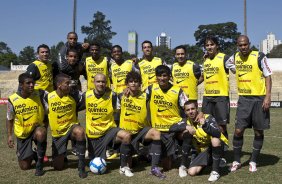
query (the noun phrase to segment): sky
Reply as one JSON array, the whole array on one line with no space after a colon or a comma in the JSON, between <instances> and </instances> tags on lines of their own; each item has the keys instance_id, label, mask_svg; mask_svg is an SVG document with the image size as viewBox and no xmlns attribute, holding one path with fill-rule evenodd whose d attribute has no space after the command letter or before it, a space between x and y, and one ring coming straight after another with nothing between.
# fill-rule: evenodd
<instances>
[{"instance_id":1,"label":"sky","mask_svg":"<svg viewBox=\"0 0 282 184\"><path fill-rule=\"evenodd\" d=\"M199 25L203 25L230 22L235 22L238 27L238 32L244 33L244 0L77 0L77 26L76 31L81 42L87 36L81 33L81 26L89 26L95 12L100 11L106 15L106 19L111 21L112 30L118 34L110 41L114 44L118 44L122 46L124 50L128 50L127 40L128 38L128 32L132 30L137 32L139 37L139 51L141 42L145 40L150 40L155 44L156 37L165 32L171 39L173 48L181 44L195 45L194 32L197 30ZM10 48L17 54L26 46L32 46L36 49L38 45L44 43L50 46L55 45L60 41L66 41L66 36L68 32L72 31L72 22L73 0L10 0L8 1L1 1L0 32L0 41L7 43ZM271 32L275 34L277 39L282 40L282 26L281 22L282 14L282 0L247 0L247 32L252 44L258 47L261 40L266 39L267 34Z\"/></svg>"}]
</instances>

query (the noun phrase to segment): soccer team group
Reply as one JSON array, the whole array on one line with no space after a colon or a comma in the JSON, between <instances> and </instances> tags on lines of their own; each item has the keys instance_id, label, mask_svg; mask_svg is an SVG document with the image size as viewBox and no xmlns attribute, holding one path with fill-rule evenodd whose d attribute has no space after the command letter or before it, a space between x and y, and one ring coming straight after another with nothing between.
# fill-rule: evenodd
<instances>
[{"instance_id":1,"label":"soccer team group","mask_svg":"<svg viewBox=\"0 0 282 184\"><path fill-rule=\"evenodd\" d=\"M139 61L134 59L125 61L122 56L122 49L118 44L112 47L110 58L102 56L100 45L95 43L91 45L77 42L77 33L71 32L67 34L67 41L60 52L58 61L51 63L49 59L50 49L44 43L37 48L38 59L29 65L26 72L18 76L19 86L17 92L9 96L7 108L7 118L8 144L9 148L14 148L13 131L16 138L16 151L20 168L24 170L30 169L32 161L36 162L35 176L40 176L44 174L43 166L47 145L47 129L50 128L52 136L52 157L54 170L63 170L66 161L67 144L70 139L73 149L78 158L78 169L79 177L83 178L87 177L85 154L87 149L91 160L96 157L107 159L106 152L110 149L118 150L120 157L120 173L130 178L134 175L131 168L132 155L140 153L140 146L147 147L151 163L151 174L162 179L166 177L160 168L162 160L162 167L167 169L171 168L171 160L176 159L176 149L181 156L179 162L179 177L198 175L205 166L211 165L212 169L208 181L217 181L220 176L220 165L225 164L224 154L228 145L228 135L226 126L230 122L229 91L229 71L236 74L239 98L235 122L235 129L233 139L233 146L234 160L229 168L232 173L241 167L240 157L243 143L243 136L245 128L253 128L254 132L253 149L249 164L249 172L257 171L256 162L263 144L265 129L269 129L270 120L269 109L271 96L271 71L266 57L263 53L251 50L248 36L240 35L237 41L238 50L230 58L218 50L220 46L216 37L206 37L204 45L206 51L203 57L204 61L202 67L187 58L186 48L182 45L175 47L175 63L169 68L159 57L154 57L152 53L153 47L149 40L142 43L143 58ZM197 86L204 82L204 93L201 113L198 109L198 93ZM78 114L80 110L85 110L86 127L82 127L78 121ZM82 94L79 76L83 74L87 82L87 91Z\"/></svg>"}]
</instances>

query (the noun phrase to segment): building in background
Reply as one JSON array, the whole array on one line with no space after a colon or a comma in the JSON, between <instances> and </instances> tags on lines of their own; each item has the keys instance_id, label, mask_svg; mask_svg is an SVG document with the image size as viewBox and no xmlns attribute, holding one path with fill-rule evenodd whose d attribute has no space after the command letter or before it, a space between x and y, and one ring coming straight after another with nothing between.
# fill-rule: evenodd
<instances>
[{"instance_id":1,"label":"building in background","mask_svg":"<svg viewBox=\"0 0 282 184\"><path fill-rule=\"evenodd\" d=\"M128 36L128 53L132 55L136 55L137 57L138 53L138 36L137 32L133 31L129 31Z\"/></svg>"},{"instance_id":2,"label":"building in background","mask_svg":"<svg viewBox=\"0 0 282 184\"><path fill-rule=\"evenodd\" d=\"M170 50L171 48L171 39L170 37L165 34L167 33L162 32L161 35L156 37L156 46L167 46Z\"/></svg>"},{"instance_id":3,"label":"building in background","mask_svg":"<svg viewBox=\"0 0 282 184\"><path fill-rule=\"evenodd\" d=\"M282 43L281 40L276 40L275 36L274 34L270 32L267 36L267 39L263 39L265 40L261 41L260 48L259 50L265 54L271 53L270 52L273 48L273 47Z\"/></svg>"}]
</instances>

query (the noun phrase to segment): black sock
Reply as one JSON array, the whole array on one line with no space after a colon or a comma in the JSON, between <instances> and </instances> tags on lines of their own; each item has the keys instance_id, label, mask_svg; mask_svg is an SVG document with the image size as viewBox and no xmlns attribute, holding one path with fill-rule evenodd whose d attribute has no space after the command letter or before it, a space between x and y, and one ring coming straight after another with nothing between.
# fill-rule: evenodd
<instances>
[{"instance_id":1,"label":"black sock","mask_svg":"<svg viewBox=\"0 0 282 184\"><path fill-rule=\"evenodd\" d=\"M47 144L47 142L46 141L42 142L37 141L37 159L38 157L37 163L39 167L43 162L43 159L46 152Z\"/></svg>"},{"instance_id":2,"label":"black sock","mask_svg":"<svg viewBox=\"0 0 282 184\"><path fill-rule=\"evenodd\" d=\"M255 135L253 143L253 150L252 155L250 161L252 161L256 163L257 161L257 159L260 153L260 151L262 147L264 139L264 135L260 135L260 136Z\"/></svg>"},{"instance_id":3,"label":"black sock","mask_svg":"<svg viewBox=\"0 0 282 184\"><path fill-rule=\"evenodd\" d=\"M192 138L193 138L191 134L189 132L185 132L183 135L182 153L181 165L186 166L184 167L188 167L188 156L190 151L192 147Z\"/></svg>"},{"instance_id":4,"label":"black sock","mask_svg":"<svg viewBox=\"0 0 282 184\"><path fill-rule=\"evenodd\" d=\"M86 144L86 140L82 140L84 141L76 141L76 146L78 154L78 156L77 154L79 160L78 165L78 169L84 170L85 168L85 158Z\"/></svg>"},{"instance_id":5,"label":"black sock","mask_svg":"<svg viewBox=\"0 0 282 184\"><path fill-rule=\"evenodd\" d=\"M152 168L157 167L160 161L161 157L161 141L159 140L153 140L151 144L150 154L152 158L151 165Z\"/></svg>"},{"instance_id":6,"label":"black sock","mask_svg":"<svg viewBox=\"0 0 282 184\"><path fill-rule=\"evenodd\" d=\"M127 166L128 160L128 159L131 155L131 144L126 144L122 143L120 147L120 157L121 165L119 166L123 167Z\"/></svg>"},{"instance_id":7,"label":"black sock","mask_svg":"<svg viewBox=\"0 0 282 184\"><path fill-rule=\"evenodd\" d=\"M228 138L228 134L227 130L221 133L226 137L227 140Z\"/></svg>"},{"instance_id":8,"label":"black sock","mask_svg":"<svg viewBox=\"0 0 282 184\"><path fill-rule=\"evenodd\" d=\"M234 157L234 161L236 161L240 163L240 159L243 143L243 136L236 136L234 133L233 140L233 147Z\"/></svg>"},{"instance_id":9,"label":"black sock","mask_svg":"<svg viewBox=\"0 0 282 184\"><path fill-rule=\"evenodd\" d=\"M218 174L219 172L219 167L220 161L220 157L223 151L222 146L218 146L216 147L212 147L212 157L213 161L212 166L212 170L217 172Z\"/></svg>"}]
</instances>

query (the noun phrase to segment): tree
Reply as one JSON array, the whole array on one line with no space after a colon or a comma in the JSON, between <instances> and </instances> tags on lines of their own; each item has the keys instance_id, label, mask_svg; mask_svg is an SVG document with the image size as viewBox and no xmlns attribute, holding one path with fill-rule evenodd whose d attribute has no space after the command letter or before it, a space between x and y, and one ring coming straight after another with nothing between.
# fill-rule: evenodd
<instances>
[{"instance_id":1,"label":"tree","mask_svg":"<svg viewBox=\"0 0 282 184\"><path fill-rule=\"evenodd\" d=\"M192 62L202 63L203 61L203 57L204 53L201 47L200 47L196 45L183 45L186 47L186 51L188 56L188 59L194 61Z\"/></svg>"},{"instance_id":2,"label":"tree","mask_svg":"<svg viewBox=\"0 0 282 184\"><path fill-rule=\"evenodd\" d=\"M14 53L12 51L5 42L0 42L0 65L2 65L10 68L11 61L12 62L15 64L17 64L17 55Z\"/></svg>"},{"instance_id":3,"label":"tree","mask_svg":"<svg viewBox=\"0 0 282 184\"><path fill-rule=\"evenodd\" d=\"M268 55L269 58L282 58L282 44L275 46L270 52Z\"/></svg>"},{"instance_id":4,"label":"tree","mask_svg":"<svg viewBox=\"0 0 282 184\"><path fill-rule=\"evenodd\" d=\"M18 63L24 65L28 65L35 60L36 60L36 54L34 48L31 46L27 46L21 51L20 52L18 58Z\"/></svg>"},{"instance_id":5,"label":"tree","mask_svg":"<svg viewBox=\"0 0 282 184\"><path fill-rule=\"evenodd\" d=\"M197 42L196 45L202 47L204 46L204 42L206 37L209 36L213 36L217 38L219 42L220 48L223 52L230 55L231 54L236 51L236 42L241 33L237 31L237 24L232 22L225 22L227 23L223 23L204 25L200 25L197 30L194 34L194 36Z\"/></svg>"},{"instance_id":6,"label":"tree","mask_svg":"<svg viewBox=\"0 0 282 184\"><path fill-rule=\"evenodd\" d=\"M111 22L110 20L106 20L106 17L102 12L98 11L94 14L93 18L94 18L92 22L90 22L90 26L82 26L81 29L82 33L86 34L88 36L85 38L85 42L87 42L91 44L95 42L96 43L100 44L100 45L102 49L102 54L109 54L110 48L111 50L112 45L110 41L112 38L112 37L116 35L116 32L113 32L111 31L112 27L110 26Z\"/></svg>"},{"instance_id":7,"label":"tree","mask_svg":"<svg viewBox=\"0 0 282 184\"><path fill-rule=\"evenodd\" d=\"M174 60L174 56L173 51L166 46L162 45L163 46L158 46L154 47L153 54L156 56L161 58L162 60L163 61L167 63L168 64L172 64Z\"/></svg>"},{"instance_id":8,"label":"tree","mask_svg":"<svg viewBox=\"0 0 282 184\"><path fill-rule=\"evenodd\" d=\"M132 58L131 57L131 56L129 52L125 51L123 51L122 55L123 59L127 60Z\"/></svg>"},{"instance_id":9,"label":"tree","mask_svg":"<svg viewBox=\"0 0 282 184\"><path fill-rule=\"evenodd\" d=\"M58 59L58 55L60 50L64 44L64 43L65 42L61 41L56 44L58 45L54 45L50 47L50 59L52 62L56 62Z\"/></svg>"}]
</instances>

